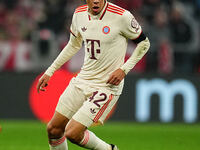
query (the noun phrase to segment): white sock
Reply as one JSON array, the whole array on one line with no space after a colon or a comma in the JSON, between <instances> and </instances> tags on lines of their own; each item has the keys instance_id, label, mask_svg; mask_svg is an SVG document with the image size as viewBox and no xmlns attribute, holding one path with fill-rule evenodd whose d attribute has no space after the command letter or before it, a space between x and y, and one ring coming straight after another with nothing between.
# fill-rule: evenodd
<instances>
[{"instance_id":1,"label":"white sock","mask_svg":"<svg viewBox=\"0 0 200 150\"><path fill-rule=\"evenodd\" d=\"M110 144L108 144L99 138L92 132L88 130L86 130L84 134L84 137L80 143L80 144L82 147L94 150L111 150L111 148Z\"/></svg>"},{"instance_id":2,"label":"white sock","mask_svg":"<svg viewBox=\"0 0 200 150\"><path fill-rule=\"evenodd\" d=\"M58 139L51 139L49 140L49 144L50 150L68 150L68 147L66 138L63 136L62 138Z\"/></svg>"}]
</instances>

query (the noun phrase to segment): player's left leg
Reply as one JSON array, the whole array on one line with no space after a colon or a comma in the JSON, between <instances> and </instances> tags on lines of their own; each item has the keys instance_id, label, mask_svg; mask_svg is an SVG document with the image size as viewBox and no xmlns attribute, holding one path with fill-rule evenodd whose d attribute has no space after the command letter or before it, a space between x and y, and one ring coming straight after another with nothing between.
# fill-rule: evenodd
<instances>
[{"instance_id":1,"label":"player's left leg","mask_svg":"<svg viewBox=\"0 0 200 150\"><path fill-rule=\"evenodd\" d=\"M73 119L72 118L66 127L65 134L66 138L72 142L73 143L85 148L93 150L114 150L116 149L112 149L112 145L108 144L99 138L92 132L86 129L88 128L85 126Z\"/></svg>"},{"instance_id":2,"label":"player's left leg","mask_svg":"<svg viewBox=\"0 0 200 150\"><path fill-rule=\"evenodd\" d=\"M89 97L87 101L84 102L82 107L78 110L66 126L65 133L66 138L70 140L72 142L80 146L84 147L88 149L97 150L118 150L116 146L112 145L109 144L99 138L93 133L86 128L90 127L93 123L101 122L103 123L106 117L109 113L115 104L119 97L119 96L115 95L115 96L110 93L111 92L105 91L95 91L92 97Z\"/></svg>"}]
</instances>

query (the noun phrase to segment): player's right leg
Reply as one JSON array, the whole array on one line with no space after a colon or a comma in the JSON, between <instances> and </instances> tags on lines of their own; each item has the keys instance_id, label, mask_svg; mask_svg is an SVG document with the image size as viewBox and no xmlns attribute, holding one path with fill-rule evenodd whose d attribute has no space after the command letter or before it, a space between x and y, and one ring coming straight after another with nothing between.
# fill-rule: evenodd
<instances>
[{"instance_id":1,"label":"player's right leg","mask_svg":"<svg viewBox=\"0 0 200 150\"><path fill-rule=\"evenodd\" d=\"M69 122L69 119L64 116L58 112L55 112L55 113L51 120L48 124L47 126L47 130L49 142L50 150L68 150L67 142L65 137L64 134L66 124Z\"/></svg>"},{"instance_id":2,"label":"player's right leg","mask_svg":"<svg viewBox=\"0 0 200 150\"><path fill-rule=\"evenodd\" d=\"M49 123L47 127L47 129L49 140L50 146L50 150L66 150L68 149L66 140L64 134L65 128L67 124L72 117L75 113L82 105L85 99L85 97L83 93L79 88L75 87L73 83L71 81L68 86L61 96L57 105L55 114Z\"/></svg>"}]
</instances>

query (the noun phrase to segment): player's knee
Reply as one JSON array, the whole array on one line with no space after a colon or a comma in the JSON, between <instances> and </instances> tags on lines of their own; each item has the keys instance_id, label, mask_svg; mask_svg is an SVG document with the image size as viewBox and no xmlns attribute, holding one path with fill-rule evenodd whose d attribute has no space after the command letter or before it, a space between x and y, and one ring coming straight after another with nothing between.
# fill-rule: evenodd
<instances>
[{"instance_id":1,"label":"player's knee","mask_svg":"<svg viewBox=\"0 0 200 150\"><path fill-rule=\"evenodd\" d=\"M50 123L47 125L47 131L50 138L58 138L62 137L63 133L62 129L53 125Z\"/></svg>"},{"instance_id":2,"label":"player's knee","mask_svg":"<svg viewBox=\"0 0 200 150\"><path fill-rule=\"evenodd\" d=\"M72 142L72 143L79 144L81 141L82 140L80 134L78 134L74 132L71 130L66 130L64 134L66 138Z\"/></svg>"}]
</instances>

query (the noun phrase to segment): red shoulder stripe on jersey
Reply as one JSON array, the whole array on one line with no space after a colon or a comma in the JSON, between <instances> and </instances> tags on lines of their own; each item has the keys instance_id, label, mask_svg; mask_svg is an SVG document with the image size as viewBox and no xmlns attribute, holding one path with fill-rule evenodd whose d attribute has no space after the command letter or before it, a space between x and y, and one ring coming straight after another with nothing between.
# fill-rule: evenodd
<instances>
[{"instance_id":1,"label":"red shoulder stripe on jersey","mask_svg":"<svg viewBox=\"0 0 200 150\"><path fill-rule=\"evenodd\" d=\"M122 10L114 7L109 6L108 8L121 12L124 12L126 10Z\"/></svg>"},{"instance_id":2,"label":"red shoulder stripe on jersey","mask_svg":"<svg viewBox=\"0 0 200 150\"><path fill-rule=\"evenodd\" d=\"M111 7L108 7L109 9L123 13L126 11L124 10L122 10Z\"/></svg>"},{"instance_id":3,"label":"red shoulder stripe on jersey","mask_svg":"<svg viewBox=\"0 0 200 150\"><path fill-rule=\"evenodd\" d=\"M82 9L87 9L87 7L83 7L83 8L76 9L75 11L84 10Z\"/></svg>"},{"instance_id":4,"label":"red shoulder stripe on jersey","mask_svg":"<svg viewBox=\"0 0 200 150\"><path fill-rule=\"evenodd\" d=\"M83 5L76 8L76 9L80 9L86 7L88 7L87 3L86 5Z\"/></svg>"},{"instance_id":5,"label":"red shoulder stripe on jersey","mask_svg":"<svg viewBox=\"0 0 200 150\"><path fill-rule=\"evenodd\" d=\"M109 4L107 2L107 5L105 9L100 18L101 21L103 17L104 16Z\"/></svg>"},{"instance_id":6,"label":"red shoulder stripe on jersey","mask_svg":"<svg viewBox=\"0 0 200 150\"><path fill-rule=\"evenodd\" d=\"M77 8L76 7L75 13L82 11L83 11L87 10L88 6L86 5L82 5L84 6L81 6Z\"/></svg>"},{"instance_id":7,"label":"red shoulder stripe on jersey","mask_svg":"<svg viewBox=\"0 0 200 150\"><path fill-rule=\"evenodd\" d=\"M110 9L107 9L107 11L120 15L122 15L124 14Z\"/></svg>"},{"instance_id":8,"label":"red shoulder stripe on jersey","mask_svg":"<svg viewBox=\"0 0 200 150\"><path fill-rule=\"evenodd\" d=\"M87 11L87 9L83 9L85 10L80 10L74 12L77 13Z\"/></svg>"},{"instance_id":9,"label":"red shoulder stripe on jersey","mask_svg":"<svg viewBox=\"0 0 200 150\"><path fill-rule=\"evenodd\" d=\"M121 10L121 11L125 11L126 10L122 8L111 4L109 6L113 8Z\"/></svg>"},{"instance_id":10,"label":"red shoulder stripe on jersey","mask_svg":"<svg viewBox=\"0 0 200 150\"><path fill-rule=\"evenodd\" d=\"M83 10L88 8L89 7L84 7L82 8L77 9L74 11L78 11Z\"/></svg>"}]
</instances>

